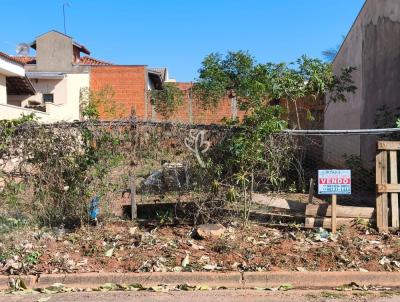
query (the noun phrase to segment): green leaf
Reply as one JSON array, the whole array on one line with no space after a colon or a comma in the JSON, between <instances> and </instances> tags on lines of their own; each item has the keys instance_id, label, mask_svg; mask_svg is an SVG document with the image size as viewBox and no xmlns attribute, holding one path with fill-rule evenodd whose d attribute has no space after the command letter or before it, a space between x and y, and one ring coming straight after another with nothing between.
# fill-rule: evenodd
<instances>
[{"instance_id":1,"label":"green leaf","mask_svg":"<svg viewBox=\"0 0 400 302\"><path fill-rule=\"evenodd\" d=\"M295 288L294 287L294 286L290 284L284 284L280 286L279 286L278 290L281 291L287 291Z\"/></svg>"}]
</instances>

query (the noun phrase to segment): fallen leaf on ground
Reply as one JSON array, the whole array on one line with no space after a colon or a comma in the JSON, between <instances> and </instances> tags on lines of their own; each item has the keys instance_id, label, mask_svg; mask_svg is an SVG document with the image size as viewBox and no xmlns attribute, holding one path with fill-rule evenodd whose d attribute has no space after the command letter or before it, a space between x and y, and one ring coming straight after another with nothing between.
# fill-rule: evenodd
<instances>
[{"instance_id":1,"label":"fallen leaf on ground","mask_svg":"<svg viewBox=\"0 0 400 302\"><path fill-rule=\"evenodd\" d=\"M191 291L196 289L196 287L195 286L191 286L188 284L180 284L175 287L179 290L186 291Z\"/></svg>"},{"instance_id":2,"label":"fallen leaf on ground","mask_svg":"<svg viewBox=\"0 0 400 302\"><path fill-rule=\"evenodd\" d=\"M216 265L206 264L208 265L204 265L203 268L203 269L211 271L212 270L214 270L218 268L218 266Z\"/></svg>"},{"instance_id":3,"label":"fallen leaf on ground","mask_svg":"<svg viewBox=\"0 0 400 302\"><path fill-rule=\"evenodd\" d=\"M111 257L113 254L114 248L111 248L105 252L105 256L107 257Z\"/></svg>"},{"instance_id":4,"label":"fallen leaf on ground","mask_svg":"<svg viewBox=\"0 0 400 302\"><path fill-rule=\"evenodd\" d=\"M294 286L290 284L284 284L280 286L279 286L278 290L281 291L287 291L295 288L294 287Z\"/></svg>"},{"instance_id":5,"label":"fallen leaf on ground","mask_svg":"<svg viewBox=\"0 0 400 302\"><path fill-rule=\"evenodd\" d=\"M196 286L196 290L205 291L211 290L211 288L207 285L198 285L200 286Z\"/></svg>"},{"instance_id":6,"label":"fallen leaf on ground","mask_svg":"<svg viewBox=\"0 0 400 302\"><path fill-rule=\"evenodd\" d=\"M131 284L127 286L127 290L132 291L136 291L145 290L145 286L144 288L141 284L138 283L134 283L136 284Z\"/></svg>"},{"instance_id":7,"label":"fallen leaf on ground","mask_svg":"<svg viewBox=\"0 0 400 302\"><path fill-rule=\"evenodd\" d=\"M157 285L159 286L154 286L149 288L150 291L161 292L168 292L168 287L165 285Z\"/></svg>"},{"instance_id":8,"label":"fallen leaf on ground","mask_svg":"<svg viewBox=\"0 0 400 302\"><path fill-rule=\"evenodd\" d=\"M51 297L43 297L37 300L35 301L38 302L45 302L51 299Z\"/></svg>"},{"instance_id":9,"label":"fallen leaf on ground","mask_svg":"<svg viewBox=\"0 0 400 302\"><path fill-rule=\"evenodd\" d=\"M190 261L189 258L189 254L186 254L185 258L183 260L181 266L183 267L187 267L185 266L189 265Z\"/></svg>"}]
</instances>

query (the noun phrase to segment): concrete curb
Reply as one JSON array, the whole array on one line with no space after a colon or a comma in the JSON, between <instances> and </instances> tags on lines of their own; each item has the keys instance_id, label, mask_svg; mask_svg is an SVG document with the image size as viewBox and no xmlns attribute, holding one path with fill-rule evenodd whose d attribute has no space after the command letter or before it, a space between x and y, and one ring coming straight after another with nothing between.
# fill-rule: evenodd
<instances>
[{"instance_id":1,"label":"concrete curb","mask_svg":"<svg viewBox=\"0 0 400 302\"><path fill-rule=\"evenodd\" d=\"M369 285L396 288L400 286L400 273L380 272L272 272L226 273L209 273L204 273L92 273L66 274L62 275L58 274L45 274L38 276L20 276L29 288L40 287L46 287L56 283L62 283L69 287L78 287L82 288L97 287L105 283L113 283L128 284L139 283L146 287L162 284L167 284L174 286L179 284L206 285L213 287L222 286L229 288L238 288L271 287L277 287L283 284L291 284L297 289L331 289L336 287L354 282L360 285ZM0 289L7 289L12 278L16 279L19 276L0 276Z\"/></svg>"},{"instance_id":2,"label":"concrete curb","mask_svg":"<svg viewBox=\"0 0 400 302\"><path fill-rule=\"evenodd\" d=\"M245 287L276 287L288 283L299 289L327 289L337 287L354 282L360 285L369 285L395 288L400 287L400 273L380 272L283 272L261 273L250 273L252 272L244 274Z\"/></svg>"}]
</instances>

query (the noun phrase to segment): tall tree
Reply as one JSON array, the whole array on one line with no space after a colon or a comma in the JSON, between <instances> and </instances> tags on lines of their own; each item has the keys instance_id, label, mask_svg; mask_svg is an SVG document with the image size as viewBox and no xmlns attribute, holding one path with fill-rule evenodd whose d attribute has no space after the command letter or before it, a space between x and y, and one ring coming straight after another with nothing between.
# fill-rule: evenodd
<instances>
[{"instance_id":1,"label":"tall tree","mask_svg":"<svg viewBox=\"0 0 400 302\"><path fill-rule=\"evenodd\" d=\"M354 92L356 88L353 84L351 74L355 69L351 67L343 68L340 75L335 75L330 64L320 60L303 56L294 63L289 64L259 63L248 52L239 51L237 52L229 52L224 56L217 53L212 53L205 58L199 71L199 77L194 88L194 95L202 104L204 108L216 106L226 94L230 94L236 97L240 109L246 111L246 115L251 115L257 110L269 105L269 101L276 99L282 99L293 103L296 111L297 121L297 127L301 127L297 103L300 98L311 97L316 101L327 94L327 105L331 102L346 101L346 93Z\"/></svg>"}]
</instances>

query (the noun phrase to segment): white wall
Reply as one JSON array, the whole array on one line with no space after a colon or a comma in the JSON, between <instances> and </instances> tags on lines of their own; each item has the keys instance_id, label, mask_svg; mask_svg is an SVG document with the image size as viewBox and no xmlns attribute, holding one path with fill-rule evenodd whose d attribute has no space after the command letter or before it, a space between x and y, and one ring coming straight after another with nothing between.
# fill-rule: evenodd
<instances>
[{"instance_id":1,"label":"white wall","mask_svg":"<svg viewBox=\"0 0 400 302\"><path fill-rule=\"evenodd\" d=\"M66 94L64 94L64 98L60 97L58 101L53 104L46 104L46 111L56 119L60 121L71 121L80 119L80 93L83 88L89 88L89 74L68 74L66 78L62 81L66 81L64 88L62 85L59 87L60 91L66 90ZM57 98L56 93L54 98Z\"/></svg>"},{"instance_id":2,"label":"white wall","mask_svg":"<svg viewBox=\"0 0 400 302\"><path fill-rule=\"evenodd\" d=\"M50 115L47 113L42 112L30 109L28 109L12 105L4 104L0 104L0 120L9 119L15 119L19 118L23 115L28 115L34 113L39 119L39 121L44 122L52 122Z\"/></svg>"},{"instance_id":3,"label":"white wall","mask_svg":"<svg viewBox=\"0 0 400 302\"><path fill-rule=\"evenodd\" d=\"M33 96L9 96L9 102L7 103L18 106L23 106L27 105L29 100L34 100L38 102L42 102L42 93L54 93L54 103L46 103L46 112L49 116L45 118L46 122L63 121L72 121L80 119L80 93L81 89L89 87L89 74L66 74L65 78L60 80L38 79L39 80L31 79L32 84L37 92L37 94ZM0 111L0 119L5 119L4 114Z\"/></svg>"}]
</instances>

